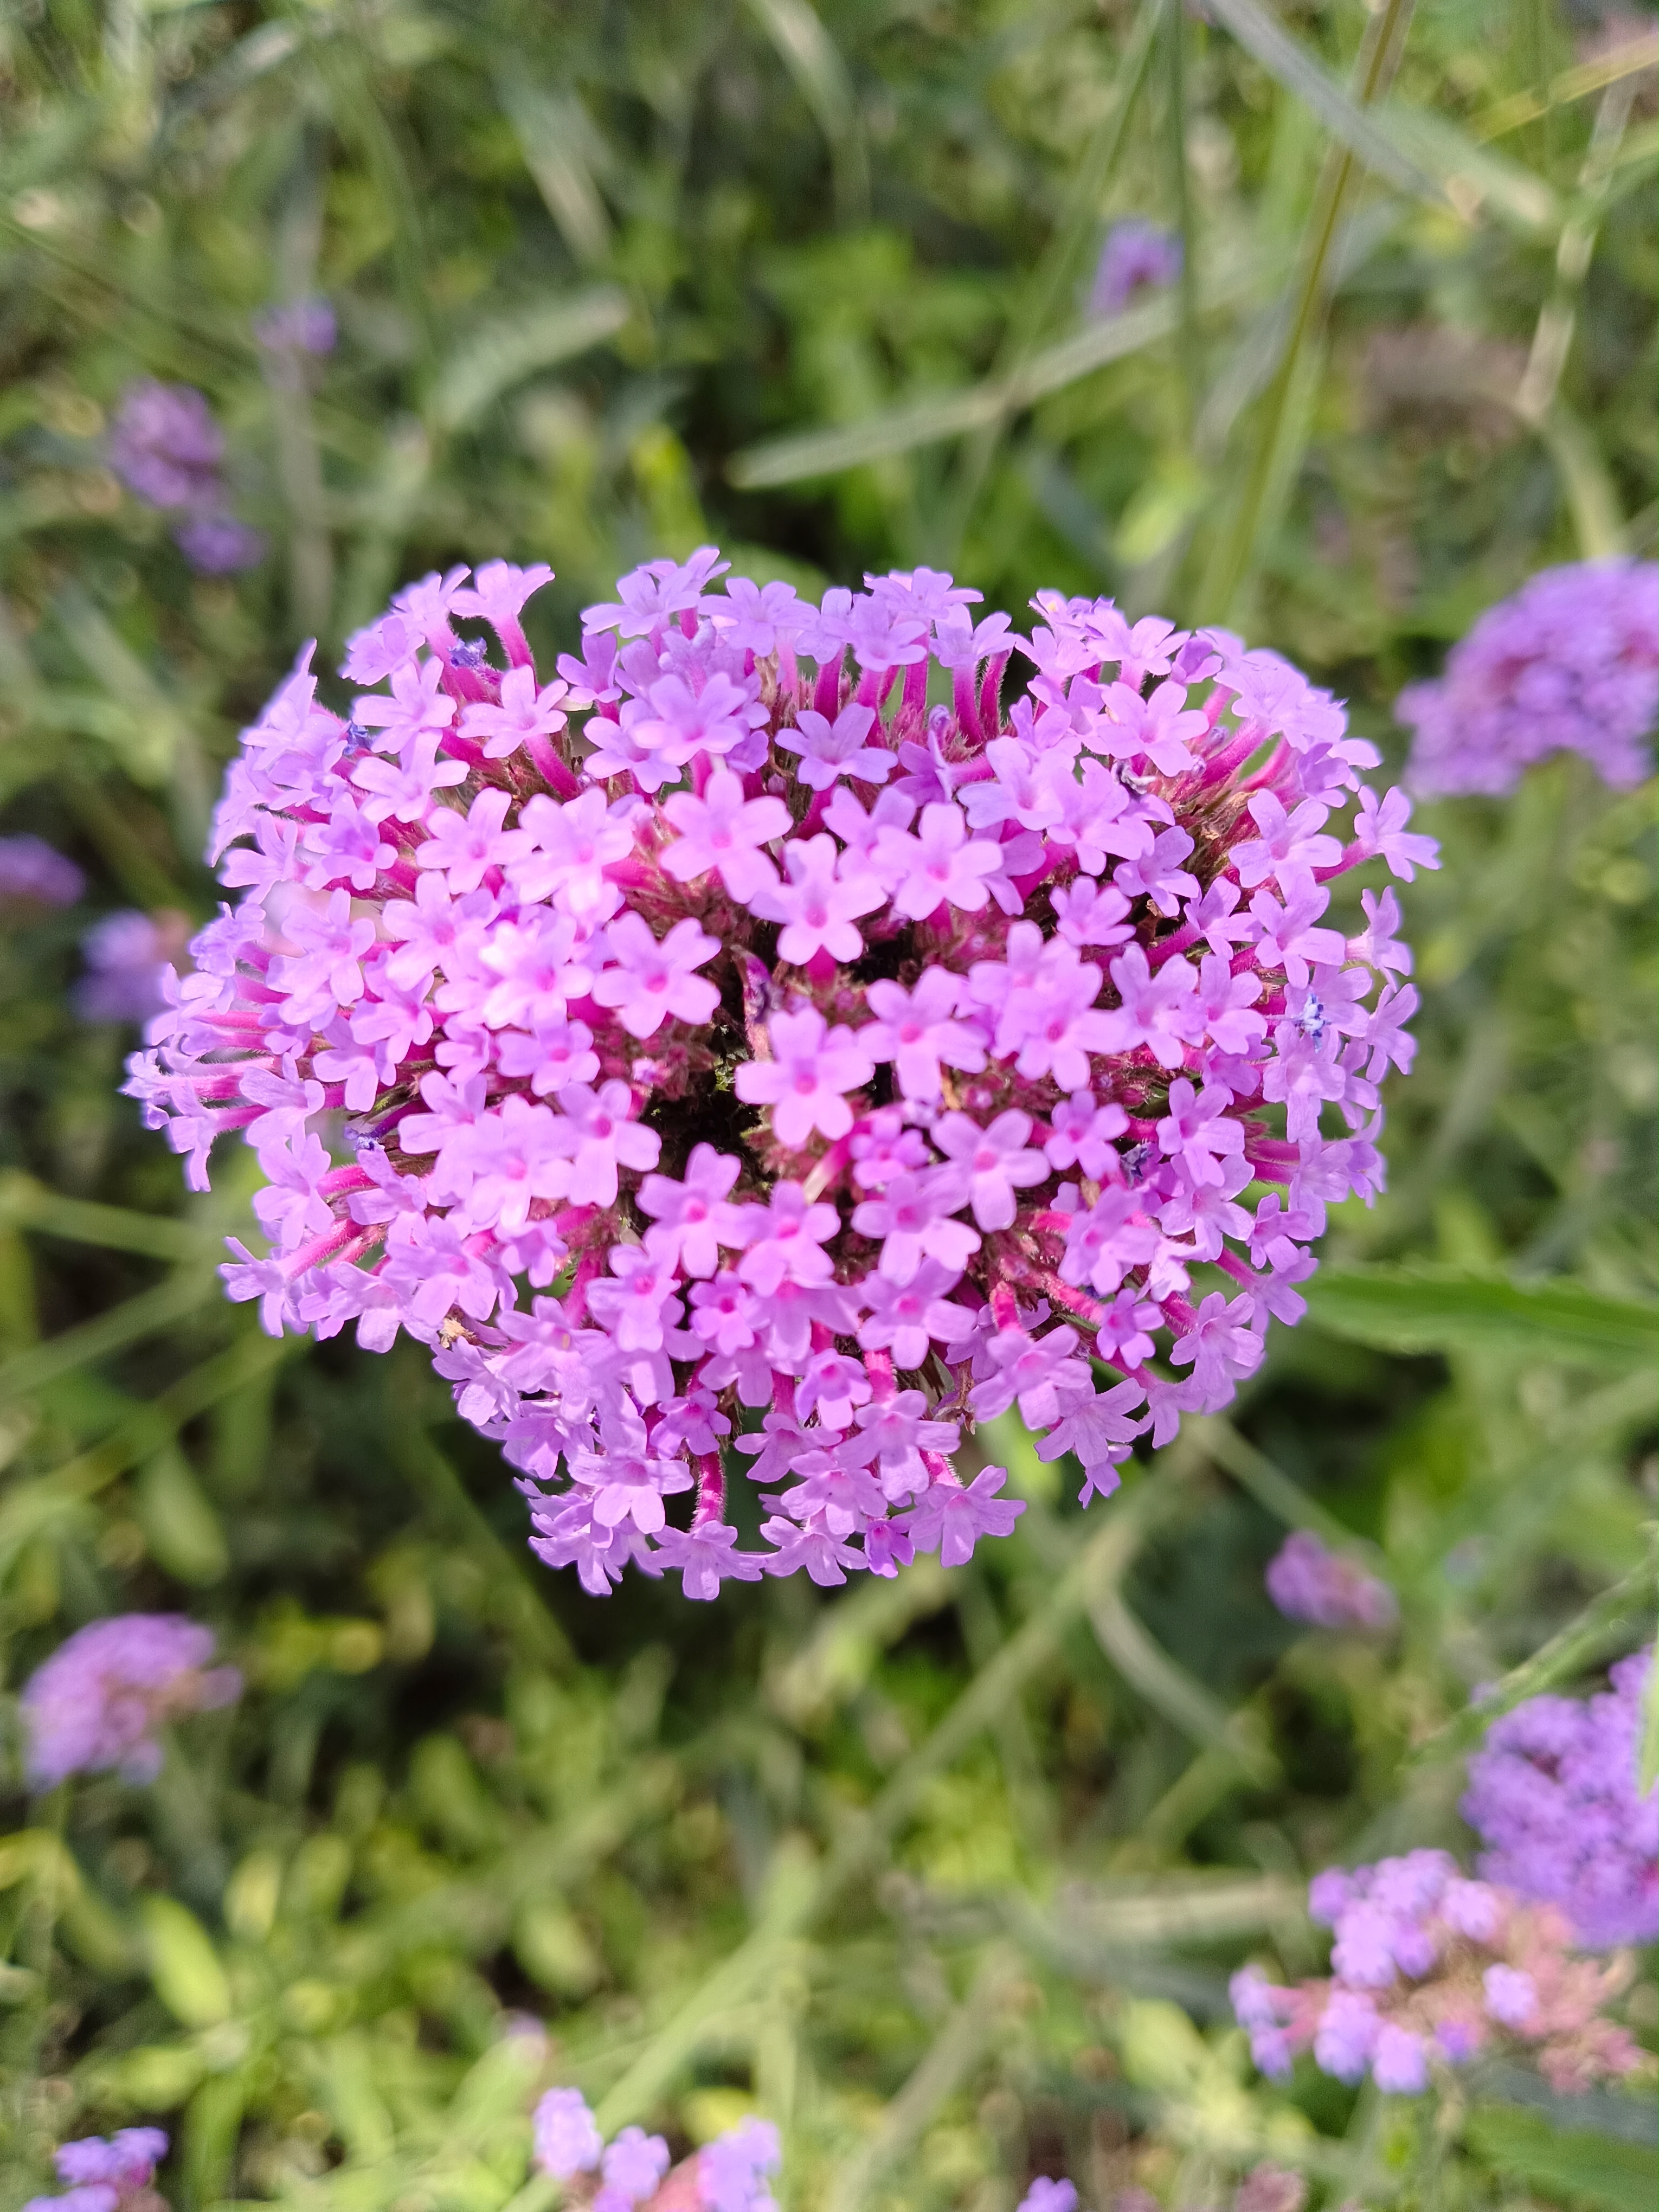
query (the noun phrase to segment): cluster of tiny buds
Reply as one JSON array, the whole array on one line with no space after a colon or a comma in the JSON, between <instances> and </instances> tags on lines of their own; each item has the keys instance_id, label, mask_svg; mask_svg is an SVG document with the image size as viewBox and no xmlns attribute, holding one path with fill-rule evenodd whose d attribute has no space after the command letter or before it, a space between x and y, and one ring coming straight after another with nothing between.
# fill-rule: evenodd
<instances>
[{"instance_id":1,"label":"cluster of tiny buds","mask_svg":"<svg viewBox=\"0 0 1659 2212\"><path fill-rule=\"evenodd\" d=\"M427 1343L464 1416L500 1441L531 1503L534 1549L603 1594L630 1564L708 1599L726 1578L894 1571L921 1547L954 1562L1015 1523L998 1467L963 1483L951 1464L965 1426L1015 1407L1048 1459L1075 1455L1087 1498L1111 1492L1135 1439L1224 1404L1260 1362L1269 1321L1296 1322L1328 1204L1381 1188L1379 1084L1412 1060L1410 960L1393 890L1368 891L1345 927L1330 914L1331 879L1375 858L1403 879L1437 862L1401 794L1362 782L1378 758L1333 701L1277 655L1094 602L1041 593L1026 636L945 574L921 568L804 602L788 586L731 577L712 549L624 576L550 681L537 672L520 615L550 572L500 563L425 578L348 647L346 712L323 705L307 655L245 737L219 808L210 854L240 900L202 932L128 1085L204 1186L215 1140L240 1132L267 1177L253 1204L269 1251L234 1245L228 1294L259 1302L264 1327ZM762 1549L739 1546L725 1484L743 1462L763 1492ZM1004 680L1016 651L1036 672L1016 695Z\"/></svg>"}]
</instances>

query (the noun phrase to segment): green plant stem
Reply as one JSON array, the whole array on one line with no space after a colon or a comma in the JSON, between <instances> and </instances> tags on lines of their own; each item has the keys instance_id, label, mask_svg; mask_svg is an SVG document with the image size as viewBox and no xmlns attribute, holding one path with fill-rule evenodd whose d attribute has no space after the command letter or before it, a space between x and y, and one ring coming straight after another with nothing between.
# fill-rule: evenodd
<instances>
[{"instance_id":1,"label":"green plant stem","mask_svg":"<svg viewBox=\"0 0 1659 2212\"><path fill-rule=\"evenodd\" d=\"M90 1320L20 1354L0 1367L0 1403L39 1389L81 1366L109 1356L144 1338L168 1328L212 1300L221 1287L213 1272L183 1268L165 1281Z\"/></svg>"},{"instance_id":2,"label":"green plant stem","mask_svg":"<svg viewBox=\"0 0 1659 2212\"><path fill-rule=\"evenodd\" d=\"M646 2112L695 2051L709 2021L747 1997L760 1976L775 1969L783 1952L856 1882L866 1879L935 1775L945 1771L1054 1655L1073 1622L1118 1583L1152 1529L1183 1502L1185 1477L1200 1461L1197 1449L1183 1437L1166 1449L1054 1583L1042 1610L1025 1621L975 1677L930 1735L899 1766L868 1807L850 1818L827 1858L819 1864L787 1867L756 1929L698 1986L601 2101L596 2117L606 2133Z\"/></svg>"},{"instance_id":3,"label":"green plant stem","mask_svg":"<svg viewBox=\"0 0 1659 2212\"><path fill-rule=\"evenodd\" d=\"M1060 222L1022 295L997 355L990 381L1018 388L1020 371L1033 357L1051 326L1101 216L1101 205L1112 181L1127 141L1128 127L1151 60L1161 13L1179 14L1178 0L1143 0L1123 58L1111 106L1086 146L1066 198ZM1011 402L974 434L963 451L944 510L939 554L948 564L956 557L1014 410Z\"/></svg>"},{"instance_id":4,"label":"green plant stem","mask_svg":"<svg viewBox=\"0 0 1659 2212\"><path fill-rule=\"evenodd\" d=\"M1656 1593L1656 1564L1651 1528L1644 1561L1593 1601L1569 1624L1530 1658L1505 1674L1480 1703L1468 1707L1414 1748L1406 1764L1408 1769L1458 1756L1474 1746L1496 1720L1525 1701L1574 1676L1605 1652L1610 1643L1633 1620L1653 1608Z\"/></svg>"},{"instance_id":5,"label":"green plant stem","mask_svg":"<svg viewBox=\"0 0 1659 2212\"><path fill-rule=\"evenodd\" d=\"M1211 621L1231 621L1261 556L1260 538L1269 495L1282 471L1282 447L1301 379L1304 355L1322 327L1328 301L1328 273L1345 205L1361 166L1347 147L1333 146L1324 165L1303 240L1300 276L1293 288L1280 362L1253 429L1249 463L1241 495L1200 589L1200 616ZM1358 106L1370 106L1385 92L1399 61L1414 0L1387 0L1367 21L1354 71L1354 96Z\"/></svg>"}]
</instances>

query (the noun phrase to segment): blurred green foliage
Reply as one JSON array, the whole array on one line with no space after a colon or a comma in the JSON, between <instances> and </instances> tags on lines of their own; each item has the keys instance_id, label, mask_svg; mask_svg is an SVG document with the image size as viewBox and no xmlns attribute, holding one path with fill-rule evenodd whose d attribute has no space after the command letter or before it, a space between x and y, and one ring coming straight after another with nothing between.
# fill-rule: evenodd
<instances>
[{"instance_id":1,"label":"blurred green foliage","mask_svg":"<svg viewBox=\"0 0 1659 2212\"><path fill-rule=\"evenodd\" d=\"M248 1183L228 1158L211 1200L180 1200L176 1164L113 1093L126 1036L69 1012L76 934L103 906L210 912L202 828L233 735L307 635L332 647L407 575L495 554L553 562L543 642L635 560L717 538L741 569L814 584L929 560L1016 610L1042 585L1249 628L1349 696L1357 724L1394 751L1389 700L1490 601L1549 561L1652 545L1655 516L1652 15L1600 21L1542 4L1086 6L1063 0L567 2L33 0L0 24L0 799L93 875L82 909L7 919L0 959L0 1620L11 1692L71 1626L112 1610L190 1608L249 1675L240 1708L187 1723L149 1791L102 1778L27 1801L9 1695L0 1887L0 2204L28 2196L63 2136L154 2117L179 2137L167 2186L181 2209L258 2198L327 2212L532 2212L526 2116L538 2082L577 2081L612 2124L645 2118L684 2148L758 2107L784 2129L787 2204L1006 2212L1032 2172L1069 2170L1100 2208L1132 2184L1200 2209L1269 2154L1334 2205L1650 2204L1651 2108L1610 2094L1559 2107L1527 2076L1471 2076L1466 2102L1389 2103L1304 2072L1283 2091L1256 2081L1224 2004L1225 1972L1251 1951L1312 1971L1303 1882L1322 1863L1462 1838L1455 1811L1469 1691L1528 1662L1574 1683L1647 1632L1638 1564L1654 1509L1653 789L1613 799L1575 762L1538 770L1513 801L1435 809L1447 865L1405 894L1425 1001L1418 1070L1393 1091L1389 1197L1337 1221L1310 1323L1285 1334L1230 1422L1201 1422L1086 1520L1017 1429L981 1434L1030 1503L1018 1534L973 1563L841 1592L734 1586L707 1610L639 1582L599 1605L528 1559L516 1494L416 1354L268 1344L210 1272ZM198 578L106 464L111 410L138 374L201 386L225 422L238 511L270 533L271 558L241 580ZM1294 1631L1267 1607L1260 1569L1291 1523L1368 1545L1402 1596L1399 1636L1381 1644ZM1186 278L1103 322L1085 304L1104 226L1133 212L1183 232ZM297 376L259 350L252 313L318 292L337 311L338 348ZM1650 1971L1628 2002L1650 2041L1659 2014Z\"/></svg>"}]
</instances>

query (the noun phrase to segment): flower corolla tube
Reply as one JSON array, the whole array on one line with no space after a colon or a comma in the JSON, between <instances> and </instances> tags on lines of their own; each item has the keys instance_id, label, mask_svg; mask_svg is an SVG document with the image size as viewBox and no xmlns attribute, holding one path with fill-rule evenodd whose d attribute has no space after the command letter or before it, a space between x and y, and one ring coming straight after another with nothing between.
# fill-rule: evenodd
<instances>
[{"instance_id":1,"label":"flower corolla tube","mask_svg":"<svg viewBox=\"0 0 1659 2212\"><path fill-rule=\"evenodd\" d=\"M726 1577L894 1571L921 1547L954 1565L1016 1519L996 1467L963 1484L950 1464L965 1425L1015 1407L1048 1459L1075 1453L1091 1492L1109 1493L1135 1437L1224 1405L1260 1361L1269 1317L1295 1322L1328 1204L1381 1188L1379 1085L1412 1059L1410 963L1393 890L1370 890L1346 927L1330 911L1330 879L1373 859L1405 880L1437 860L1402 794L1361 781L1378 759L1333 700L1275 654L1087 600L1040 594L1027 637L941 573L892 574L806 604L788 586L731 578L708 549L637 570L585 617L582 650L538 672L520 616L550 571L499 563L424 578L349 644L343 713L323 704L308 651L244 738L217 811L210 856L238 901L201 932L128 1083L204 1188L215 1139L240 1130L265 1170L253 1206L269 1250L234 1247L228 1295L260 1303L264 1327L426 1343L465 1418L500 1442L530 1501L536 1552L604 1593L631 1562L708 1599ZM763 1490L764 1552L743 1551L724 1506L726 1449ZM1010 697L1015 651L1034 672Z\"/></svg>"}]
</instances>

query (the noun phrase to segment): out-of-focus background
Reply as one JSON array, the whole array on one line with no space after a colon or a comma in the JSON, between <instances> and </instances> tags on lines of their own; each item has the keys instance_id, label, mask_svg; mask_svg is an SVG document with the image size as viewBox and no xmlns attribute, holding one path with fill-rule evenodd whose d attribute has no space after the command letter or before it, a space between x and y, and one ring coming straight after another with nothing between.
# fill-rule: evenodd
<instances>
[{"instance_id":1,"label":"out-of-focus background","mask_svg":"<svg viewBox=\"0 0 1659 2212\"><path fill-rule=\"evenodd\" d=\"M267 1341L212 1273L248 1182L196 1200L116 1085L167 959L216 899L199 854L223 761L302 641L337 649L408 578L498 556L556 568L532 625L550 653L624 567L717 541L740 571L817 591L897 565L947 567L1018 617L1042 586L1237 629L1307 667L1399 768L1395 696L1537 568L1654 550L1655 16L1573 3L1069 0L13 0L0 38L0 836L40 839L0 880L0 1624L8 1690L0 1795L0 2205L27 2197L64 2136L155 2119L177 2139L163 2185L180 2211L239 2199L361 2212L496 2212L520 2187L534 2087L562 2081L687 2148L753 2110L780 2124L787 2206L1010 2209L1034 2172L1072 2173L1088 2203L1218 2207L1268 2158L1329 2204L1650 2206L1654 2157L1629 2106L1477 2071L1461 2098L1377 2100L1305 2068L1280 2087L1255 2075L1225 1993L1244 1957L1314 1971L1305 1878L1328 1862L1469 1840L1456 1813L1468 1738L1437 1729L1590 1607L1570 1688L1650 1633L1638 1611L1593 1607L1640 1560L1655 1509L1653 785L1613 793L1577 757L1546 761L1508 794L1425 807L1446 864L1401 891L1423 1001L1416 1071L1390 1087L1388 1196L1334 1221L1326 1292L1237 1401L1089 1516L1006 1420L988 1440L1030 1507L1013 1539L841 1593L772 1582L697 1607L637 1577L601 1602L529 1558L521 1500L418 1352ZM158 1781L25 1792L15 1692L74 1627L119 1611L189 1611L248 1678L240 1705L182 1725ZM1269 1603L1261 1571L1292 1525L1352 1542L1399 1595L1398 1628L1373 1635L1297 1627ZM203 395L183 488L134 462L144 379ZM1653 2042L1651 1954L1626 2015Z\"/></svg>"}]
</instances>

